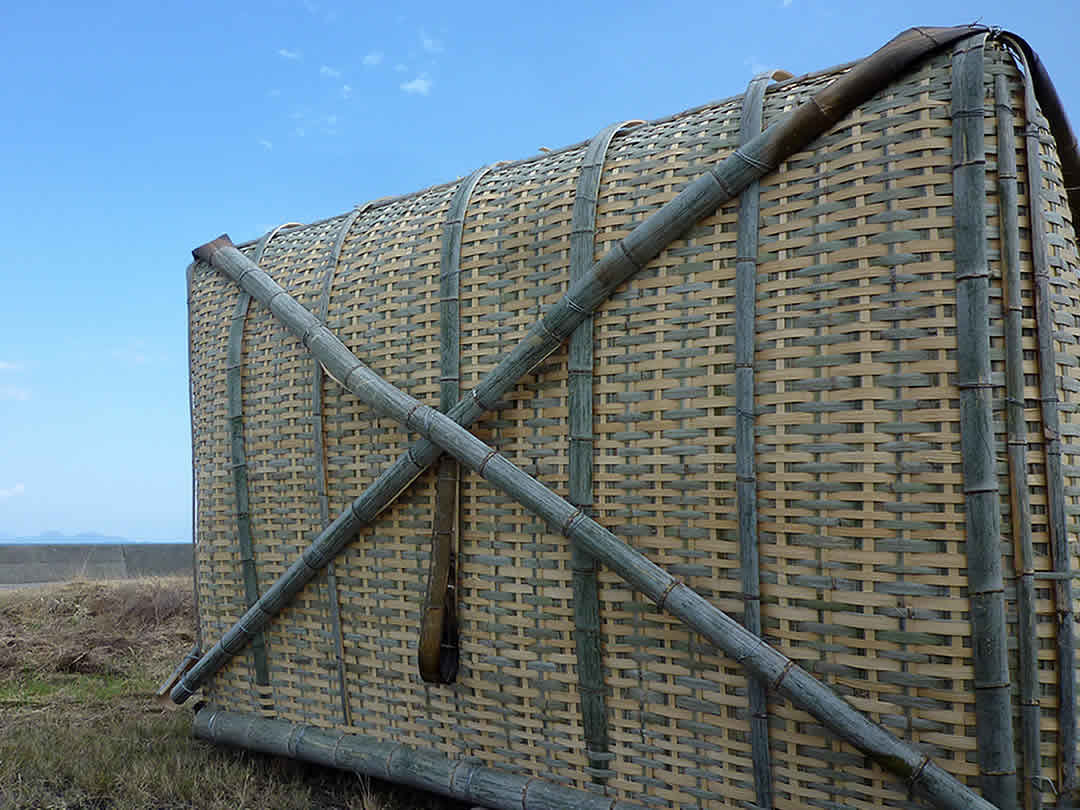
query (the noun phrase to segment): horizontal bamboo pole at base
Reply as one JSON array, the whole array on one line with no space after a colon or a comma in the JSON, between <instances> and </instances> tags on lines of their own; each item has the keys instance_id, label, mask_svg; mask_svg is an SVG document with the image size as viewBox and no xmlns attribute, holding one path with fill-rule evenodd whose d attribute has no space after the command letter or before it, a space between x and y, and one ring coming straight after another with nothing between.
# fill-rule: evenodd
<instances>
[{"instance_id":1,"label":"horizontal bamboo pole at base","mask_svg":"<svg viewBox=\"0 0 1080 810\"><path fill-rule=\"evenodd\" d=\"M285 721L203 707L195 714L194 732L197 737L216 743L233 745L268 754L288 757L401 784L500 810L646 810L642 805L613 799L537 778L515 774L482 765L474 760L451 758L438 751L382 741L369 737L307 726L294 725Z\"/></svg>"},{"instance_id":2,"label":"horizontal bamboo pole at base","mask_svg":"<svg viewBox=\"0 0 1080 810\"><path fill-rule=\"evenodd\" d=\"M444 414L421 403L375 374L311 313L224 237L194 250L194 255L234 281L273 313L323 365L327 372L368 406L430 440L621 576L627 583L698 632L755 676L765 679L772 689L816 717L822 724L887 769L903 777L913 789L947 810L987 810L994 807L921 753L863 715L832 690L669 573L645 557ZM243 647L250 636L268 623L273 614L255 605L185 677L173 692L181 697L217 656ZM309 558L310 549L301 558L307 566L317 571L327 560Z\"/></svg>"}]
</instances>

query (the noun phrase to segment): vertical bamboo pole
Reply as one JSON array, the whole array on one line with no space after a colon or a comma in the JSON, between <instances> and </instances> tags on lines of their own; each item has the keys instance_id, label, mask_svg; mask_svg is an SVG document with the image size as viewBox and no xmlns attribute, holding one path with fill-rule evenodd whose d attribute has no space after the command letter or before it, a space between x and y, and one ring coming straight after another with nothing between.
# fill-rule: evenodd
<instances>
[{"instance_id":1,"label":"vertical bamboo pole","mask_svg":"<svg viewBox=\"0 0 1080 810\"><path fill-rule=\"evenodd\" d=\"M199 599L200 591L199 585L198 529L197 513L198 501L198 482L196 460L195 436L194 367L192 363L193 355L192 300L193 262L186 270L188 363L189 373L189 421L191 432L191 511L193 600L195 624L195 643L193 649L196 659L201 655L203 640Z\"/></svg>"},{"instance_id":2,"label":"vertical bamboo pole","mask_svg":"<svg viewBox=\"0 0 1080 810\"><path fill-rule=\"evenodd\" d=\"M445 414L423 404L378 376L352 353L329 329L222 236L194 252L266 306L323 364L326 372L370 407L429 439L606 565L663 610L672 613L758 677L881 765L907 779L910 786L948 810L989 810L994 807L919 752L867 718L829 688L743 626L522 470ZM186 674L171 695L182 700L217 661L243 647L280 610L279 595L267 594ZM315 572L328 561L308 549L301 558L302 566Z\"/></svg>"},{"instance_id":3,"label":"vertical bamboo pole","mask_svg":"<svg viewBox=\"0 0 1080 810\"><path fill-rule=\"evenodd\" d=\"M329 510L326 448L324 431L325 427L323 408L323 372L318 360L313 360L312 405L315 471L320 517L320 531L330 523ZM326 568L326 598L336 661L337 681L343 723L347 726L352 726L352 715L347 686L340 612L340 597L337 583L335 562L331 561ZM364 205L354 210L343 222L328 258L318 300L317 313L320 322L326 324L332 288L344 243L353 225L370 205Z\"/></svg>"},{"instance_id":4,"label":"vertical bamboo pole","mask_svg":"<svg viewBox=\"0 0 1080 810\"><path fill-rule=\"evenodd\" d=\"M605 682L603 674L603 653L601 645L598 562L577 544L571 546L572 583L579 696L589 772L594 781L602 784L611 776ZM594 436L593 429L593 317L590 312L570 335L568 360L568 406L570 431L568 501L590 516L595 516L593 493ZM571 222L570 283L583 278L594 263L596 210L600 182L608 148L617 131L639 121L630 121L610 125L595 136L586 148L576 188Z\"/></svg>"},{"instance_id":5,"label":"vertical bamboo pole","mask_svg":"<svg viewBox=\"0 0 1080 810\"><path fill-rule=\"evenodd\" d=\"M431 554L422 614L418 656L418 669L423 680L432 683L452 683L456 678L459 663L458 634L456 610L457 588L457 548L460 536L461 471L458 462L453 456L443 455L438 464ZM465 214L473 191L489 167L483 167L474 171L460 183L451 200L444 225L440 262L440 409L446 413L457 403L460 397L460 263Z\"/></svg>"},{"instance_id":6,"label":"vertical bamboo pole","mask_svg":"<svg viewBox=\"0 0 1080 810\"><path fill-rule=\"evenodd\" d=\"M1050 286L1049 249L1043 199L1043 173L1040 149L1040 112L1035 93L1031 66L1022 43L1010 38L1016 48L1024 70L1026 127L1025 136L1028 204L1035 285L1035 306L1040 396L1046 471L1049 531L1058 624L1056 637L1057 655L1059 773L1058 806L1063 809L1071 802L1077 789L1076 656L1072 583L1073 576L1064 508L1064 474L1062 469L1056 350Z\"/></svg>"},{"instance_id":7,"label":"vertical bamboo pole","mask_svg":"<svg viewBox=\"0 0 1080 810\"><path fill-rule=\"evenodd\" d=\"M955 238L957 381L960 397L961 450L965 501L967 572L970 601L975 694L977 752L983 795L1003 810L1016 809L1017 793L1001 552L999 488L997 477L991 399L991 369L989 343L989 269L986 253L984 102L985 98L983 51L986 34L978 34L959 43L954 51L952 75L953 161L953 186Z\"/></svg>"},{"instance_id":8,"label":"vertical bamboo pole","mask_svg":"<svg viewBox=\"0 0 1080 810\"><path fill-rule=\"evenodd\" d=\"M758 537L757 490L754 431L755 427L754 360L756 325L756 287L760 201L760 181L755 180L740 194L736 248L735 349L736 435L736 488L740 566L744 606L743 625L757 637L762 634ZM772 771L769 744L767 684L759 678L751 676L748 680L749 721L756 802L760 810L771 810L773 803ZM752 79L744 96L740 127L740 146L761 133L765 90L774 73L764 73Z\"/></svg>"},{"instance_id":9,"label":"vertical bamboo pole","mask_svg":"<svg viewBox=\"0 0 1080 810\"><path fill-rule=\"evenodd\" d=\"M1005 278L1006 312L1006 353L1007 445L1010 486L1012 529L1017 550L1016 561L1018 632L1018 671L1020 698L1024 806L1030 810L1041 810L1040 704L1039 700L1037 616L1034 589L1034 554L1031 524L1030 486L1027 473L1027 429L1025 415L1025 396L1022 322L1023 308L1020 285L1020 242L1015 134L1008 84L1005 75L995 75L995 94L997 145L997 175L1001 237L1001 257Z\"/></svg>"}]
</instances>

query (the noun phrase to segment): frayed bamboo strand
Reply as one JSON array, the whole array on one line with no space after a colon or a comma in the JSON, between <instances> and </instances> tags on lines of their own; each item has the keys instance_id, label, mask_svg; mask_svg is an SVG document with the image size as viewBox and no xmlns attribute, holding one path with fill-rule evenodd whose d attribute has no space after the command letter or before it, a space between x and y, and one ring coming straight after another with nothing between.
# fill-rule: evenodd
<instances>
[{"instance_id":1,"label":"frayed bamboo strand","mask_svg":"<svg viewBox=\"0 0 1080 810\"><path fill-rule=\"evenodd\" d=\"M203 707L195 714L194 731L196 736L216 743L229 744L272 755L288 757L414 787L469 803L503 810L646 810L642 805L616 800L533 777L518 775L479 765L475 761L454 759L438 751L379 740L375 738L312 727L295 725L286 721Z\"/></svg>"},{"instance_id":2,"label":"frayed bamboo strand","mask_svg":"<svg viewBox=\"0 0 1080 810\"><path fill-rule=\"evenodd\" d=\"M989 325L989 266L986 254L985 124L984 33L959 43L953 55L952 82L953 206L955 225L956 331L962 467L965 506L967 573L970 604L975 695L977 758L983 795L1003 810L1016 809L1017 791L1006 630L999 499L992 412Z\"/></svg>"},{"instance_id":3,"label":"frayed bamboo strand","mask_svg":"<svg viewBox=\"0 0 1080 810\"><path fill-rule=\"evenodd\" d=\"M758 538L757 487L754 434L755 426L754 363L756 320L756 287L760 201L760 183L755 180L740 194L736 254L735 348L736 422L736 487L740 565L744 605L743 624L755 635L761 636L761 604ZM767 686L760 678L750 676L748 684L749 723L756 801L758 808L769 810L773 807L772 771L769 746ZM773 73L756 76L750 83L744 97L740 127L740 145L761 133L765 89Z\"/></svg>"},{"instance_id":4,"label":"frayed bamboo strand","mask_svg":"<svg viewBox=\"0 0 1080 810\"><path fill-rule=\"evenodd\" d=\"M320 532L329 524L329 509L326 448L324 432L325 428L323 409L323 389L324 377L321 365L315 360L313 365L312 396L312 406L315 471L320 517ZM352 715L347 688L343 638L341 629L340 602L335 564L332 560L327 566L325 586L327 604L333 638L338 690L343 722L349 727L352 723ZM339 230L327 262L321 287L317 313L319 320L325 324L328 314L331 292L344 243L354 224L367 209L366 205L356 209L346 217Z\"/></svg>"},{"instance_id":5,"label":"frayed bamboo strand","mask_svg":"<svg viewBox=\"0 0 1080 810\"><path fill-rule=\"evenodd\" d=\"M583 732L591 777L600 784L612 775L609 765L609 744L606 691L601 644L599 590L597 562L575 543L571 549L571 560L576 653ZM570 431L568 501L593 517L593 466L594 462L593 379L594 360L593 317L589 313L570 336L568 360L568 410ZM636 122L631 121L610 125L595 136L586 148L576 188L572 215L569 276L572 283L585 276L594 262L596 208L601 177L608 148L617 131Z\"/></svg>"},{"instance_id":6,"label":"frayed bamboo strand","mask_svg":"<svg viewBox=\"0 0 1080 810\"><path fill-rule=\"evenodd\" d=\"M1048 513L1051 555L1055 573L1054 585L1058 624L1056 636L1057 656L1057 706L1059 761L1058 807L1068 807L1075 797L1077 786L1076 650L1075 645L1071 562L1064 507L1064 480L1062 467L1056 350L1050 286L1049 247L1047 241L1047 225L1043 204L1043 173L1039 142L1039 110L1027 48L1023 42L1009 37L1019 55L1023 68L1025 83L1025 137L1028 205L1035 286L1035 308L1040 397L1046 470Z\"/></svg>"},{"instance_id":7,"label":"frayed bamboo strand","mask_svg":"<svg viewBox=\"0 0 1080 810\"><path fill-rule=\"evenodd\" d=\"M409 396L374 373L317 319L224 237L197 249L194 255L230 278L261 303L322 362L328 373L375 411L424 436L595 557L664 610L677 617L755 675L768 681L773 689L818 719L821 723L883 767L905 778L914 790L944 808L989 810L992 806L921 753L863 715L824 684L685 585L523 471L449 417ZM275 615L276 607L268 592L267 601L252 608L184 678L172 695L181 698L219 657L236 652ZM327 559L313 556L311 548L301 557L301 564L314 571L323 568Z\"/></svg>"},{"instance_id":8,"label":"frayed bamboo strand","mask_svg":"<svg viewBox=\"0 0 1080 810\"><path fill-rule=\"evenodd\" d=\"M1024 806L1030 810L1041 810L1040 714L1038 672L1037 608L1034 591L1034 553L1031 522L1030 485L1027 472L1027 442L1022 321L1023 307L1020 285L1020 235L1018 219L1016 144L1008 83L1004 74L995 75L995 95L997 150L997 184L1001 231L1001 257L1005 279L1006 315L1006 365L1007 440L1011 521L1016 549L1014 564L1017 587L1019 700L1020 704Z\"/></svg>"},{"instance_id":9,"label":"frayed bamboo strand","mask_svg":"<svg viewBox=\"0 0 1080 810\"><path fill-rule=\"evenodd\" d=\"M914 28L902 33L769 129L687 187L611 249L545 315L448 415L464 427L472 424L516 385L522 377L546 358L597 307L691 225L737 195L746 185L810 142L915 61L981 28L974 25L949 28ZM433 443L423 438L408 449L313 541L307 552L314 559L332 559L364 525L392 503L441 453ZM299 559L275 583L262 607L276 614L315 574ZM209 678L233 653L228 651L199 670ZM173 691L174 699L181 703L192 695L183 682Z\"/></svg>"}]
</instances>

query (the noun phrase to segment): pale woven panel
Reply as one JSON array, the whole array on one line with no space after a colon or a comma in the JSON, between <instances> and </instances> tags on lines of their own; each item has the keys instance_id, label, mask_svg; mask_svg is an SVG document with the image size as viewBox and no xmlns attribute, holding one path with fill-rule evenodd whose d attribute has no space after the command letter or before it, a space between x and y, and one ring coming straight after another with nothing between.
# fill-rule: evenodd
<instances>
[{"instance_id":1,"label":"pale woven panel","mask_svg":"<svg viewBox=\"0 0 1080 810\"><path fill-rule=\"evenodd\" d=\"M764 634L776 645L872 717L975 785L973 694L955 365L950 58L943 54L887 89L763 180L757 340L758 461ZM464 474L461 576L461 672L455 686L428 686L418 678L415 655L434 504L433 477L424 474L340 555L337 571L352 730L590 789L578 699L568 542L472 473ZM736 209L734 201L678 239L602 308L595 322L596 506L599 521L736 617L741 616L734 477L734 293ZM609 794L660 807L741 807L753 801L745 676L739 667L602 569L600 598L611 743ZM470 389L566 289L574 189L583 147L493 169L478 183L466 212L461 253L462 391ZM334 282L327 323L376 372L429 405L438 401L438 273L442 230L454 183L366 210L349 229ZM258 578L264 589L318 532L309 356L264 310L253 304L245 332L244 409ZM192 314L203 636L217 639L244 612L225 408L225 346L237 289L205 268L195 274ZM737 145L739 98L623 132L611 144L598 197L597 257ZM789 703L772 700L771 746L778 808L915 806L905 787ZM328 727L341 724L325 579L319 576L266 631L273 712L286 719ZM538 367L473 431L564 496L569 464L565 348ZM1045 155L1062 387L1068 519L1076 531L1080 443L1077 256L1055 155L1048 141ZM324 412L330 513L337 514L415 439L324 379ZM261 262L269 274L305 305L314 309L327 260L344 217L279 233ZM1005 491L1003 344L992 102L986 102L995 417ZM1046 775L1053 776L1054 669L1052 592L1047 582L1038 588ZM249 655L242 654L213 679L207 690L222 708L253 709ZM1037 570L1049 570L1042 449L1034 428L1029 453ZM767 126L836 77L828 73L777 87L766 95ZM1022 94L1015 69L990 49L986 83L1001 69L1011 78L1019 127ZM1028 376L1028 422L1040 424L1035 376ZM1011 537L1005 537L1007 600L1014 605ZM1025 334L1029 375L1035 375L1034 336ZM1024 299L1033 301L1027 246Z\"/></svg>"}]
</instances>

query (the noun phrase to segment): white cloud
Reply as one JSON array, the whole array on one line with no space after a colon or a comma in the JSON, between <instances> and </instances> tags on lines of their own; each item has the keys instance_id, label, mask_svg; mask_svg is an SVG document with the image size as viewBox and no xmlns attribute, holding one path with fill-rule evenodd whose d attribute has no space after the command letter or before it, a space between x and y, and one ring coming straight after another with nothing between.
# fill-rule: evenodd
<instances>
[{"instance_id":1,"label":"white cloud","mask_svg":"<svg viewBox=\"0 0 1080 810\"><path fill-rule=\"evenodd\" d=\"M325 77L334 78L340 78L341 74L340 70L334 68L323 64L320 68L320 74Z\"/></svg>"},{"instance_id":2,"label":"white cloud","mask_svg":"<svg viewBox=\"0 0 1080 810\"><path fill-rule=\"evenodd\" d=\"M427 96L430 92L433 82L423 74L410 81L400 84L400 89L406 93Z\"/></svg>"},{"instance_id":3,"label":"white cloud","mask_svg":"<svg viewBox=\"0 0 1080 810\"><path fill-rule=\"evenodd\" d=\"M24 484L20 482L15 484L11 489L0 489L0 498L8 498L18 496L25 493L25 488Z\"/></svg>"},{"instance_id":4,"label":"white cloud","mask_svg":"<svg viewBox=\"0 0 1080 810\"><path fill-rule=\"evenodd\" d=\"M443 52L443 46L441 42L431 37L425 32L421 30L420 35L423 50L429 53L436 54Z\"/></svg>"},{"instance_id":5,"label":"white cloud","mask_svg":"<svg viewBox=\"0 0 1080 810\"><path fill-rule=\"evenodd\" d=\"M257 141L266 151L272 151L273 146L272 142L264 138L262 138Z\"/></svg>"},{"instance_id":6,"label":"white cloud","mask_svg":"<svg viewBox=\"0 0 1080 810\"><path fill-rule=\"evenodd\" d=\"M782 6L783 8L787 8L791 6L793 1L794 0L782 0Z\"/></svg>"},{"instance_id":7,"label":"white cloud","mask_svg":"<svg viewBox=\"0 0 1080 810\"><path fill-rule=\"evenodd\" d=\"M31 396L29 389L13 385L2 385L0 388L0 401L28 401Z\"/></svg>"},{"instance_id":8,"label":"white cloud","mask_svg":"<svg viewBox=\"0 0 1080 810\"><path fill-rule=\"evenodd\" d=\"M365 55L362 61L365 66L376 66L382 63L385 54L381 51L371 51Z\"/></svg>"},{"instance_id":9,"label":"white cloud","mask_svg":"<svg viewBox=\"0 0 1080 810\"><path fill-rule=\"evenodd\" d=\"M277 51L277 54L283 58L292 61L298 61L302 59L302 53L298 51L294 51L283 48Z\"/></svg>"},{"instance_id":10,"label":"white cloud","mask_svg":"<svg viewBox=\"0 0 1080 810\"><path fill-rule=\"evenodd\" d=\"M353 89L349 84L344 84L341 91L343 98L347 99L351 97Z\"/></svg>"},{"instance_id":11,"label":"white cloud","mask_svg":"<svg viewBox=\"0 0 1080 810\"><path fill-rule=\"evenodd\" d=\"M19 364L7 361L0 360L0 371L7 370L20 370L21 366Z\"/></svg>"}]
</instances>

